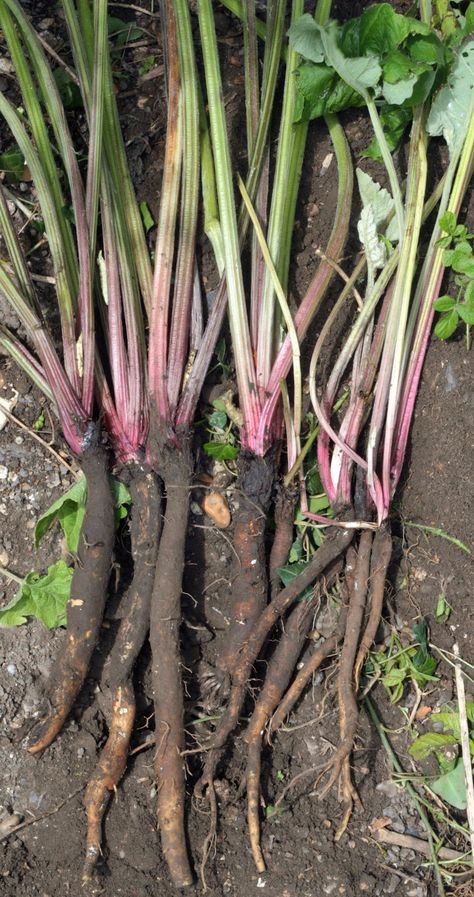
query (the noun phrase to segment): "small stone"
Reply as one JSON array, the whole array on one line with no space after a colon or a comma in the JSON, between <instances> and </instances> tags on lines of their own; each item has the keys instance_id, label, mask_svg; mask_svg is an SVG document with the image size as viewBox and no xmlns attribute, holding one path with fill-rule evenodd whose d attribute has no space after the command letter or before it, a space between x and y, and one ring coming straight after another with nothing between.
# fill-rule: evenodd
<instances>
[{"instance_id":1,"label":"small stone","mask_svg":"<svg viewBox=\"0 0 474 897\"><path fill-rule=\"evenodd\" d=\"M363 874L359 882L359 891L370 893L373 889L376 883L375 879L372 875Z\"/></svg>"},{"instance_id":2,"label":"small stone","mask_svg":"<svg viewBox=\"0 0 474 897\"><path fill-rule=\"evenodd\" d=\"M6 480L8 476L8 468L4 465L0 465L0 480Z\"/></svg>"},{"instance_id":3,"label":"small stone","mask_svg":"<svg viewBox=\"0 0 474 897\"><path fill-rule=\"evenodd\" d=\"M6 669L9 675L14 676L16 676L17 672L18 672L16 664L12 662L7 665Z\"/></svg>"},{"instance_id":4,"label":"small stone","mask_svg":"<svg viewBox=\"0 0 474 897\"><path fill-rule=\"evenodd\" d=\"M21 436L17 436L14 441L16 445L22 445L24 441L23 437Z\"/></svg>"},{"instance_id":5,"label":"small stone","mask_svg":"<svg viewBox=\"0 0 474 897\"><path fill-rule=\"evenodd\" d=\"M7 567L9 563L9 556L6 550L4 549L0 549L0 566L5 567Z\"/></svg>"},{"instance_id":6,"label":"small stone","mask_svg":"<svg viewBox=\"0 0 474 897\"><path fill-rule=\"evenodd\" d=\"M190 509L191 513L195 516L203 516L203 512L199 504L195 501L194 501L190 503Z\"/></svg>"}]
</instances>

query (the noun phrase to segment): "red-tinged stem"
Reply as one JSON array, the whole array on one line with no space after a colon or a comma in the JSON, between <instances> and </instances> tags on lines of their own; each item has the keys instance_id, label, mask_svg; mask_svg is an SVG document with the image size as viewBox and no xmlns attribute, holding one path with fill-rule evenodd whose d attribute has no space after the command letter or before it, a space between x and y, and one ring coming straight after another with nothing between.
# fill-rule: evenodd
<instances>
[{"instance_id":1,"label":"red-tinged stem","mask_svg":"<svg viewBox=\"0 0 474 897\"><path fill-rule=\"evenodd\" d=\"M195 249L199 194L200 144L199 125L199 100L191 24L187 0L174 0L168 3L170 9L174 7L179 53L183 114L183 141L182 176L180 201L181 207L178 248L175 275L175 281L168 350L168 400L173 418L178 404L186 361L190 329L195 263Z\"/></svg>"},{"instance_id":2,"label":"red-tinged stem","mask_svg":"<svg viewBox=\"0 0 474 897\"><path fill-rule=\"evenodd\" d=\"M343 131L334 116L327 116L326 120L329 127L336 155L339 175L338 197L333 228L327 246L326 255L332 259L338 259L343 252L349 227L351 211L353 183L353 172L348 145ZM263 406L259 422L256 443L258 452L264 453L267 447L275 412L280 396L280 382L288 376L292 362L292 349L290 337L287 335L274 362L266 388L267 398ZM334 275L334 269L322 259L316 273L300 306L295 315L295 326L300 343L304 340L311 322L319 306Z\"/></svg>"},{"instance_id":3,"label":"red-tinged stem","mask_svg":"<svg viewBox=\"0 0 474 897\"><path fill-rule=\"evenodd\" d=\"M345 442L355 449L357 445L362 427L368 412L368 405L373 387L383 347L388 312L390 305L393 286L390 286L386 293L377 323L374 336L354 398L341 424L340 433ZM336 489L337 501L350 501L351 494L352 460L345 455L340 455L338 448L334 450L331 468L332 477ZM335 455L340 456L340 468L339 473L335 474Z\"/></svg>"},{"instance_id":4,"label":"red-tinged stem","mask_svg":"<svg viewBox=\"0 0 474 897\"><path fill-rule=\"evenodd\" d=\"M202 341L203 333L203 299L199 273L196 263L195 265L193 287L193 293L191 315L190 346L190 353L196 354Z\"/></svg>"},{"instance_id":5,"label":"red-tinged stem","mask_svg":"<svg viewBox=\"0 0 474 897\"><path fill-rule=\"evenodd\" d=\"M148 432L148 417L144 415L142 423L142 431L138 443L132 444L128 436L127 431L119 417L116 405L112 396L101 364L98 359L96 367L96 391L99 405L102 411L106 429L110 436L114 446L114 451L118 462L123 463L130 461L137 461L139 457L139 451L145 443Z\"/></svg>"},{"instance_id":6,"label":"red-tinged stem","mask_svg":"<svg viewBox=\"0 0 474 897\"><path fill-rule=\"evenodd\" d=\"M199 398L209 365L209 362L223 324L227 303L227 291L226 282L224 277L220 283L204 333L190 373L184 386L176 416L176 428L183 428L190 425L193 419Z\"/></svg>"},{"instance_id":7,"label":"red-tinged stem","mask_svg":"<svg viewBox=\"0 0 474 897\"><path fill-rule=\"evenodd\" d=\"M168 74L168 103L167 132L156 249L156 256L153 285L150 332L149 367L149 385L150 393L153 397L158 415L163 421L169 421L168 378L168 327L170 292L182 157L182 127L179 59L175 17L172 7L168 2L167 7L166 27Z\"/></svg>"},{"instance_id":8,"label":"red-tinged stem","mask_svg":"<svg viewBox=\"0 0 474 897\"><path fill-rule=\"evenodd\" d=\"M7 328L0 324L0 344L27 374L49 400L54 403L54 396L45 375L43 368L36 358L29 351Z\"/></svg>"},{"instance_id":9,"label":"red-tinged stem","mask_svg":"<svg viewBox=\"0 0 474 897\"><path fill-rule=\"evenodd\" d=\"M118 415L125 427L128 419L130 400L128 378L128 362L123 329L123 321L119 267L119 260L116 245L116 238L114 224L111 213L110 196L110 189L106 185L103 191L102 210L102 227L106 281L105 288L107 292L107 331L108 353L113 389Z\"/></svg>"}]
</instances>

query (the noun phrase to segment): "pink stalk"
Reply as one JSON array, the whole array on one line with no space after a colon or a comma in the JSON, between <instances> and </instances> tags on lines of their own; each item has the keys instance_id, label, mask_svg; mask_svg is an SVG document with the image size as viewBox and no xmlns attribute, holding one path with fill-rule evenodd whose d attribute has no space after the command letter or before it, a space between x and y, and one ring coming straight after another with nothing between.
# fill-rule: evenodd
<instances>
[{"instance_id":1,"label":"pink stalk","mask_svg":"<svg viewBox=\"0 0 474 897\"><path fill-rule=\"evenodd\" d=\"M104 193L104 198L102 202L102 223L104 256L106 275L107 305L107 331L108 352L114 396L118 414L123 424L128 420L130 403L128 376L128 361L124 338L119 265L114 224L110 213L109 196L108 188Z\"/></svg>"},{"instance_id":2,"label":"pink stalk","mask_svg":"<svg viewBox=\"0 0 474 897\"><path fill-rule=\"evenodd\" d=\"M169 56L167 132L157 241L155 256L149 343L150 341L148 374L150 392L154 399L158 416L163 421L169 422L168 373L168 335L170 292L178 202L180 173L182 161L182 118L179 61L175 20L172 8L169 3L168 44L172 49Z\"/></svg>"}]
</instances>

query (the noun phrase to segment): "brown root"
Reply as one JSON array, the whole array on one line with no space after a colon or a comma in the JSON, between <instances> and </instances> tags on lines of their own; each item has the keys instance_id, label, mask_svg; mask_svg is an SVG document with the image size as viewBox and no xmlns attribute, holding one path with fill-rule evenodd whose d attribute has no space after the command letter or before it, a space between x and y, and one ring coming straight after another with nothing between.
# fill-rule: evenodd
<instances>
[{"instance_id":1,"label":"brown root","mask_svg":"<svg viewBox=\"0 0 474 897\"><path fill-rule=\"evenodd\" d=\"M344 640L340 660L338 676L338 699L340 734L340 744L331 761L331 774L321 796L327 793L330 787L339 779L342 800L344 805L342 822L335 837L340 838L347 825L354 802L359 797L352 783L349 761L358 722L358 708L353 679L354 665L364 616L368 586L372 540L372 532L363 530L360 539L354 578L349 593L349 603Z\"/></svg>"},{"instance_id":2,"label":"brown root","mask_svg":"<svg viewBox=\"0 0 474 897\"><path fill-rule=\"evenodd\" d=\"M85 680L93 651L97 642L102 621L111 566L114 537L114 510L108 475L107 457L103 449L97 446L85 450L82 459L82 468L87 481L87 506L81 533L77 560L71 586L71 596L68 602L67 615L67 630L63 647L57 658L47 686L47 710L45 716L33 726L27 738L27 749L34 754L39 753L51 744L61 729Z\"/></svg>"},{"instance_id":3,"label":"brown root","mask_svg":"<svg viewBox=\"0 0 474 897\"><path fill-rule=\"evenodd\" d=\"M254 663L268 634L278 620L305 589L310 585L325 571L327 567L346 551L352 540L354 531L350 529L335 529L321 546L305 569L269 603L258 619L235 661L232 673L232 685L228 705L214 734L201 778L196 787L197 794L202 793L213 780L220 752L230 734L237 725L239 715L245 698L248 680Z\"/></svg>"},{"instance_id":4,"label":"brown root","mask_svg":"<svg viewBox=\"0 0 474 897\"><path fill-rule=\"evenodd\" d=\"M113 709L108 738L93 775L87 787L84 799L88 823L86 845L86 855L83 872L83 881L89 881L101 853L102 829L102 820L111 795L115 790L126 768L129 745L135 717L135 697L132 682L127 682L118 688L114 697Z\"/></svg>"},{"instance_id":5,"label":"brown root","mask_svg":"<svg viewBox=\"0 0 474 897\"><path fill-rule=\"evenodd\" d=\"M109 680L114 693L113 706L108 738L86 792L84 801L88 824L86 856L83 874L84 881L89 879L100 855L102 821L111 795L125 772L135 713L135 697L131 677L134 665L143 646L149 627L151 597L161 522L160 507L160 494L156 477L149 469L132 470L130 489L132 500L131 536L134 574L129 594L129 601L112 651Z\"/></svg>"},{"instance_id":6,"label":"brown root","mask_svg":"<svg viewBox=\"0 0 474 897\"><path fill-rule=\"evenodd\" d=\"M266 677L245 736L248 746L246 777L247 797L247 815L251 849L257 871L261 873L265 871L265 863L260 844L260 785L262 741L265 727L287 686L304 645L310 627L314 610L314 600L301 602L294 608L284 626L283 632L268 665Z\"/></svg>"},{"instance_id":7,"label":"brown root","mask_svg":"<svg viewBox=\"0 0 474 897\"><path fill-rule=\"evenodd\" d=\"M390 531L387 525L377 530L373 541L371 561L369 594L370 604L369 617L359 647L355 664L354 673L355 684L357 689L362 667L368 652L374 640L381 620L386 577L392 551L392 541Z\"/></svg>"},{"instance_id":8,"label":"brown root","mask_svg":"<svg viewBox=\"0 0 474 897\"><path fill-rule=\"evenodd\" d=\"M318 669L335 651L345 632L347 611L347 606L343 604L334 630L322 643L317 646L305 663L304 667L298 671L293 681L276 708L270 720L268 728L268 741L270 741L273 734L283 723L285 719L289 714ZM326 588L331 583L332 575L336 580L340 567L336 561L333 573L329 570L326 576Z\"/></svg>"},{"instance_id":9,"label":"brown root","mask_svg":"<svg viewBox=\"0 0 474 897\"><path fill-rule=\"evenodd\" d=\"M267 602L268 584L265 551L265 529L274 477L274 467L271 461L243 451L239 458L239 506L234 516L234 535L233 542L237 558L231 593L231 623L224 647L217 661L217 669L224 681L228 681L236 658Z\"/></svg>"},{"instance_id":10,"label":"brown root","mask_svg":"<svg viewBox=\"0 0 474 897\"><path fill-rule=\"evenodd\" d=\"M182 754L184 747L184 711L180 648L181 596L191 477L191 460L188 434L183 434L178 445L172 447L164 441L159 454L159 471L165 483L166 495L166 506L163 530L159 547L153 591L150 626L150 640L152 651L152 667L156 728L155 774L157 785L157 812L163 850L173 883L178 888L192 885L193 877L188 858L184 825L185 771Z\"/></svg>"}]
</instances>

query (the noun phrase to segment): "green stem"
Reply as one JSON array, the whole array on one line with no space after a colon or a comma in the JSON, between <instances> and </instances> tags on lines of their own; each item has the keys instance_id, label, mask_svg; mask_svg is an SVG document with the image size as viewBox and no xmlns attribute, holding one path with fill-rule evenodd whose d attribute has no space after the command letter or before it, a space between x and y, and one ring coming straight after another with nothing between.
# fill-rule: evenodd
<instances>
[{"instance_id":1,"label":"green stem","mask_svg":"<svg viewBox=\"0 0 474 897\"><path fill-rule=\"evenodd\" d=\"M375 102L367 91L364 97L372 124L389 180L394 201L400 241L404 230L405 213L404 215L402 194L392 157L383 129Z\"/></svg>"},{"instance_id":2,"label":"green stem","mask_svg":"<svg viewBox=\"0 0 474 897\"><path fill-rule=\"evenodd\" d=\"M255 370L253 361L241 264L239 238L233 188L232 169L226 122L213 12L210 0L198 0L198 14L207 91L220 217L224 243L225 263L228 297L229 320L235 355L239 393L245 422L243 441L252 440L252 434L256 432L260 412L256 386Z\"/></svg>"}]
</instances>

